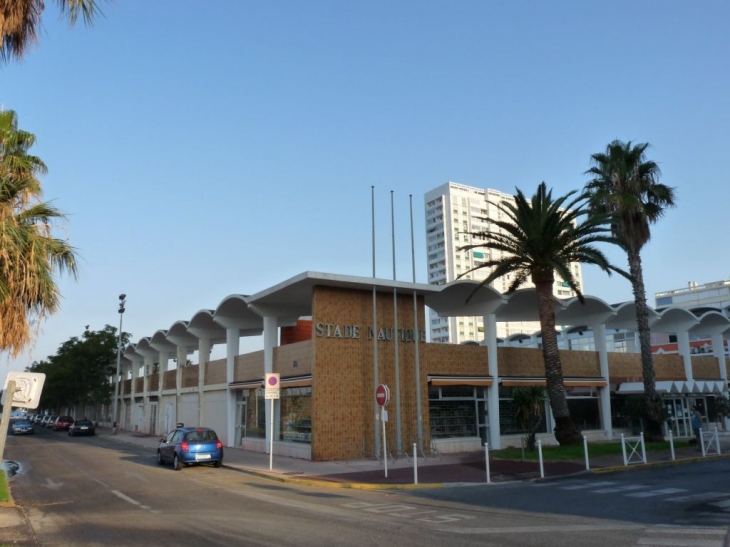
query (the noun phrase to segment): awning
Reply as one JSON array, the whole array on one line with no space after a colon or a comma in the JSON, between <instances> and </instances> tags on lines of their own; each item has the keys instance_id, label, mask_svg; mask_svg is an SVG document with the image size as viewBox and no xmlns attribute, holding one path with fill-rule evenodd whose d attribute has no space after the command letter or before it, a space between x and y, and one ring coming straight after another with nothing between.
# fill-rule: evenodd
<instances>
[{"instance_id":1,"label":"awning","mask_svg":"<svg viewBox=\"0 0 730 547\"><path fill-rule=\"evenodd\" d=\"M428 382L434 386L453 386L457 385L470 386L489 386L493 385L493 378L489 376L436 376L428 375Z\"/></svg>"},{"instance_id":2,"label":"awning","mask_svg":"<svg viewBox=\"0 0 730 547\"><path fill-rule=\"evenodd\" d=\"M720 380L695 380L693 381L661 381L655 382L656 391L660 394L684 394L723 393L724 382ZM644 386L643 382L625 382L620 384L617 393L627 395L644 393Z\"/></svg>"},{"instance_id":3,"label":"awning","mask_svg":"<svg viewBox=\"0 0 730 547\"><path fill-rule=\"evenodd\" d=\"M545 377L508 377L502 378L500 382L502 386L507 387L547 386ZM601 377L564 377L564 387L603 387L607 386L607 381Z\"/></svg>"},{"instance_id":4,"label":"awning","mask_svg":"<svg viewBox=\"0 0 730 547\"><path fill-rule=\"evenodd\" d=\"M282 388L307 387L312 386L312 378L311 374L309 375L299 376L295 377L283 378L281 379L280 384Z\"/></svg>"},{"instance_id":5,"label":"awning","mask_svg":"<svg viewBox=\"0 0 730 547\"><path fill-rule=\"evenodd\" d=\"M312 385L312 376L310 375L297 376L293 377L283 378L280 379L280 388L308 387ZM246 381L234 382L230 383L228 387L231 390L255 389L264 388L264 379Z\"/></svg>"}]
</instances>

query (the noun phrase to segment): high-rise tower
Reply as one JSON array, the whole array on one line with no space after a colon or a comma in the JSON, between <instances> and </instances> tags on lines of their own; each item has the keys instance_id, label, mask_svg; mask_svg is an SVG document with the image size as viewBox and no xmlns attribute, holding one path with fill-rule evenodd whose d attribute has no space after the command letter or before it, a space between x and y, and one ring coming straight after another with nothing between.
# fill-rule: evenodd
<instances>
[{"instance_id":1,"label":"high-rise tower","mask_svg":"<svg viewBox=\"0 0 730 547\"><path fill-rule=\"evenodd\" d=\"M426 193L425 200L428 282L439 285L454 281L464 274L462 278L480 281L486 278L489 272L485 269L465 274L485 260L492 251L476 249L469 251L459 251L461 247L479 242L470 233L491 230L495 227L483 219L489 218L500 219L502 214L496 205L505 201L514 202L514 196L492 189L485 189L449 182ZM432 312L429 321L430 341L439 343L460 343L468 341L480 341L484 338L482 317L439 318ZM502 338L521 332L532 334L539 329L539 322L504 322L497 325L497 335ZM557 278L553 293L559 298L567 298L576 295L561 279ZM512 281L508 278L499 278L490 286L501 292L505 292ZM583 289L581 264L574 263L572 267L577 284ZM524 287L531 287L532 283L526 283Z\"/></svg>"}]
</instances>

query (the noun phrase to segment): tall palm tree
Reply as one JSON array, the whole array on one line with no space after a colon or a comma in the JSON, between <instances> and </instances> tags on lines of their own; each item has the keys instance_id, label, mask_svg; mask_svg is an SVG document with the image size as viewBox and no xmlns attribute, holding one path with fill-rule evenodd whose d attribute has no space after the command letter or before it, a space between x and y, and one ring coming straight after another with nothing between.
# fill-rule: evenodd
<instances>
[{"instance_id":1,"label":"tall palm tree","mask_svg":"<svg viewBox=\"0 0 730 547\"><path fill-rule=\"evenodd\" d=\"M65 217L54 207L42 201L42 187L36 175L45 173L46 167L41 159L28 153L35 141L34 135L18 129L15 111L2 111L0 115L0 351L9 351L16 357L32 339L34 329L44 317L57 311L59 296L54 273L67 271L76 276L76 261L73 248L65 241L53 237L53 223Z\"/></svg>"},{"instance_id":2,"label":"tall palm tree","mask_svg":"<svg viewBox=\"0 0 730 547\"><path fill-rule=\"evenodd\" d=\"M40 25L42 13L45 8L45 0L0 0L0 60L7 61L13 58L22 60L28 47L38 39L38 29ZM99 12L97 0L56 0L63 14L68 16L71 25L75 24L79 16L82 16L87 24L91 24L94 18Z\"/></svg>"},{"instance_id":3,"label":"tall palm tree","mask_svg":"<svg viewBox=\"0 0 730 547\"><path fill-rule=\"evenodd\" d=\"M586 198L583 194L573 197L575 190L555 200L543 181L538 187L536 194L529 201L518 188L513 203L502 202L495 205L504 214L502 219L483 219L497 228L470 234L481 239L481 243L464 246L463 250L484 248L501 253L490 253L491 258L467 273L484 268L491 271L479 286L485 286L508 274L513 277L507 293L512 293L530 279L536 288L548 398L555 421L555 438L561 445L581 442L582 438L569 413L556 331L553 289L556 273L568 284L583 303L584 298L571 270L571 263L577 262L596 265L611 276L612 271L627 276L625 272L610 264L603 253L595 247L595 242L618 243L608 229L609 216L590 216Z\"/></svg>"},{"instance_id":4,"label":"tall palm tree","mask_svg":"<svg viewBox=\"0 0 730 547\"><path fill-rule=\"evenodd\" d=\"M658 221L664 214L667 208L675 206L675 196L674 189L658 182L661 174L658 164L646 158L647 143L635 144L616 140L607 145L605 152L591 155L592 167L585 173L593 178L584 187L589 196L591 210L598 214L611 213L615 216L610 228L627 254L629 270L637 315L637 328L639 335L642 365L646 418L647 438L661 438L662 405L656 393L655 376L651 346L647 301L643 275L641 251L651 236L650 225Z\"/></svg>"}]
</instances>

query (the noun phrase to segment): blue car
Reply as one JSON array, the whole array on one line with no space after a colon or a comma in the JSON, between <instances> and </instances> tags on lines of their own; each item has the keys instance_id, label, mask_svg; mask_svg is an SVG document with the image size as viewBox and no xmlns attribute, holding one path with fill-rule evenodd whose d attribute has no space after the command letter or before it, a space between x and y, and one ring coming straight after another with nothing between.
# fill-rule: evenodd
<instances>
[{"instance_id":1,"label":"blue car","mask_svg":"<svg viewBox=\"0 0 730 547\"><path fill-rule=\"evenodd\" d=\"M13 435L28 434L34 434L34 428L33 424L29 421L25 419L19 419L12 422L11 427L11 431Z\"/></svg>"},{"instance_id":2,"label":"blue car","mask_svg":"<svg viewBox=\"0 0 730 547\"><path fill-rule=\"evenodd\" d=\"M161 440L157 452L157 463L161 465L170 462L175 470L180 470L184 465L205 464L211 464L218 469L223 463L223 446L215 431L209 428L194 428L178 427Z\"/></svg>"}]
</instances>

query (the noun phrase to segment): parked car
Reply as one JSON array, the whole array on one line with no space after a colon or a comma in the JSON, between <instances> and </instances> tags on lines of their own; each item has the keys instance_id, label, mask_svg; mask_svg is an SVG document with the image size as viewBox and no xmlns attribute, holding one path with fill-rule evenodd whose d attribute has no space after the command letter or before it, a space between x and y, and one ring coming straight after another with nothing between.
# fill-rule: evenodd
<instances>
[{"instance_id":1,"label":"parked car","mask_svg":"<svg viewBox=\"0 0 730 547\"><path fill-rule=\"evenodd\" d=\"M95 435L95 427L93 422L86 419L77 420L72 423L68 429L69 436L86 435Z\"/></svg>"},{"instance_id":2,"label":"parked car","mask_svg":"<svg viewBox=\"0 0 730 547\"><path fill-rule=\"evenodd\" d=\"M166 438L161 439L157 452L157 461L160 466L170 461L175 470L180 470L184 465L203 464L201 463L212 464L217 468L222 465L223 457L223 446L215 431L209 428L190 428L180 427L169 433Z\"/></svg>"},{"instance_id":3,"label":"parked car","mask_svg":"<svg viewBox=\"0 0 730 547\"><path fill-rule=\"evenodd\" d=\"M59 416L54 422L52 426L51 426L53 431L57 431L68 430L70 426L74 421L71 416Z\"/></svg>"},{"instance_id":4,"label":"parked car","mask_svg":"<svg viewBox=\"0 0 730 547\"><path fill-rule=\"evenodd\" d=\"M36 424L40 424L45 415L41 414L37 414L33 417L32 422L32 423Z\"/></svg>"},{"instance_id":5,"label":"parked car","mask_svg":"<svg viewBox=\"0 0 730 547\"><path fill-rule=\"evenodd\" d=\"M12 422L11 427L11 431L13 435L30 434L34 434L34 427L32 423L28 420L24 419L17 419Z\"/></svg>"},{"instance_id":6,"label":"parked car","mask_svg":"<svg viewBox=\"0 0 730 547\"><path fill-rule=\"evenodd\" d=\"M53 423L54 423L57 416L55 415L48 415L42 420L41 425L44 427L48 428L52 427Z\"/></svg>"}]
</instances>

